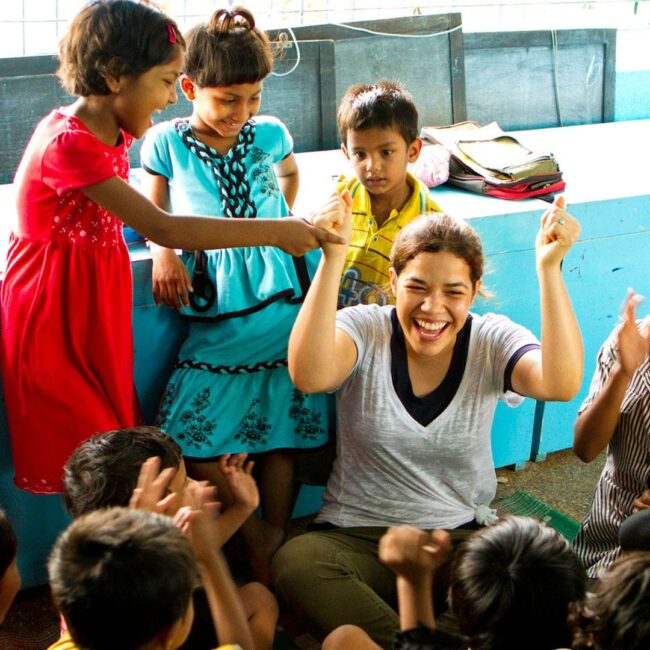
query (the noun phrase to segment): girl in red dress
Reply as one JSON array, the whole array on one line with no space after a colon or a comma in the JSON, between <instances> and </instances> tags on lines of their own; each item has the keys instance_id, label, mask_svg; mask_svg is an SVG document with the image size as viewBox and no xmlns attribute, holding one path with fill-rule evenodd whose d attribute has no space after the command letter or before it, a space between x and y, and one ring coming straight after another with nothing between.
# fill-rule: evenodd
<instances>
[{"instance_id":1,"label":"girl in red dress","mask_svg":"<svg viewBox=\"0 0 650 650\"><path fill-rule=\"evenodd\" d=\"M127 184L129 168L127 150L133 139L141 137L151 124L152 113L176 102L176 82L182 69L185 43L174 21L155 8L129 0L101 0L87 5L73 20L61 44L59 76L67 91L79 97L73 104L53 111L39 123L26 149L16 175L18 220L13 227L1 293L3 382L12 443L16 486L34 493L61 492L62 467L74 447L97 431L128 427L139 421L139 409L133 381L132 300L130 261L122 233L122 221L158 244L191 250L240 246L277 245L290 254L302 254L332 236L299 219L265 220L239 220L173 216L155 206ZM341 200L333 197L322 210L339 211Z\"/></svg>"}]
</instances>

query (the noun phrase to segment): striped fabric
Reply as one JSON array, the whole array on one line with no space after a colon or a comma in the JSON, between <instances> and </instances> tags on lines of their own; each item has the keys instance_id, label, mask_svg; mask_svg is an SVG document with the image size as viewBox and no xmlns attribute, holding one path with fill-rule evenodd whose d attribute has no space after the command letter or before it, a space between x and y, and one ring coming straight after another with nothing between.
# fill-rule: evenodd
<instances>
[{"instance_id":1,"label":"striped fabric","mask_svg":"<svg viewBox=\"0 0 650 650\"><path fill-rule=\"evenodd\" d=\"M650 357L646 357L632 378L621 407L618 423L608 447L606 462L597 486L593 503L574 542L574 548L586 566L590 577L595 578L614 562L620 553L618 542L618 531L623 520L632 514L632 503L649 487L650 477ZM586 410L603 388L616 359L618 327L602 346L598 354L597 365L588 396L580 408L580 412ZM649 320L638 322L639 327Z\"/></svg>"}]
</instances>

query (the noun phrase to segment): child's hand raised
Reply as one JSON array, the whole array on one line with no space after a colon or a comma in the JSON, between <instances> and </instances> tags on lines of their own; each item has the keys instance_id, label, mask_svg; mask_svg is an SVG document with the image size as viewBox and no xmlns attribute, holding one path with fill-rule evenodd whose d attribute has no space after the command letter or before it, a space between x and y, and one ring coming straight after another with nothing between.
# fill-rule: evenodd
<instances>
[{"instance_id":1,"label":"child's hand raised","mask_svg":"<svg viewBox=\"0 0 650 650\"><path fill-rule=\"evenodd\" d=\"M214 537L213 523L219 509L220 504L213 500L214 494L214 488L208 489L207 482L195 481L186 488L185 499L186 505L179 509L173 519L175 525L190 538L197 561L201 563L214 554L217 548Z\"/></svg>"},{"instance_id":2,"label":"child's hand raised","mask_svg":"<svg viewBox=\"0 0 650 650\"><path fill-rule=\"evenodd\" d=\"M415 581L433 572L446 561L451 547L450 537L446 531L438 530L429 533L410 526L391 527L381 539L379 545L379 557L381 561L394 571L398 575L410 581Z\"/></svg>"},{"instance_id":3,"label":"child's hand raised","mask_svg":"<svg viewBox=\"0 0 650 650\"><path fill-rule=\"evenodd\" d=\"M577 220L566 211L564 197L558 195L549 209L545 211L541 218L540 228L536 238L536 258L538 267L547 267L559 264L580 234L580 226Z\"/></svg>"},{"instance_id":4,"label":"child's hand raised","mask_svg":"<svg viewBox=\"0 0 650 650\"><path fill-rule=\"evenodd\" d=\"M618 352L618 361L622 371L630 378L650 352L650 327L647 323L640 332L636 322L636 306L644 299L629 288L622 316L623 323L619 331L617 344Z\"/></svg>"},{"instance_id":5,"label":"child's hand raised","mask_svg":"<svg viewBox=\"0 0 650 650\"><path fill-rule=\"evenodd\" d=\"M175 493L167 494L168 488L176 472L175 468L169 467L160 471L160 457L151 457L145 461L141 467L135 488L129 502L129 507L133 509L139 509L164 515L168 509L173 506L177 498Z\"/></svg>"},{"instance_id":6,"label":"child's hand raised","mask_svg":"<svg viewBox=\"0 0 650 650\"><path fill-rule=\"evenodd\" d=\"M259 493L257 485L252 473L255 461L247 460L247 453L241 453L239 454L226 454L219 458L218 465L220 471L225 476L234 501L233 505L239 504L252 512L259 506Z\"/></svg>"}]
</instances>

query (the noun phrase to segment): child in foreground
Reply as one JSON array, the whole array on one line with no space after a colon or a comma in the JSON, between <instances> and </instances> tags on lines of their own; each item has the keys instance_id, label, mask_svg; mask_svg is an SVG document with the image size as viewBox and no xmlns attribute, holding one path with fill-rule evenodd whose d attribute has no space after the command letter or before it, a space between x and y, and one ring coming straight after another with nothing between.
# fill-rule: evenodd
<instances>
[{"instance_id":1,"label":"child in foreground","mask_svg":"<svg viewBox=\"0 0 650 650\"><path fill-rule=\"evenodd\" d=\"M135 509L111 508L89 513L74 521L57 541L48 564L52 596L66 623L68 631L50 650L175 650L183 644L189 632L194 616L191 597L199 572L206 590L220 647L252 649L253 645L243 610L224 559L212 542L211 518L215 513L200 499L195 497L193 507L180 510L175 523L168 517ZM184 535L177 525L189 536Z\"/></svg>"},{"instance_id":2,"label":"child in foreground","mask_svg":"<svg viewBox=\"0 0 650 650\"><path fill-rule=\"evenodd\" d=\"M588 395L580 408L574 429L574 451L584 462L591 462L607 447L607 458L598 483L592 505L573 543L575 550L584 563L591 578L597 578L620 555L619 530L624 520L638 510L650 508L650 468L648 452L650 425L650 316L637 321L635 311L642 298L630 290L623 309L622 320L602 346L598 354L597 364Z\"/></svg>"},{"instance_id":3,"label":"child in foreground","mask_svg":"<svg viewBox=\"0 0 650 650\"><path fill-rule=\"evenodd\" d=\"M109 507L130 505L134 490L140 491L148 484L169 481L166 490L173 503L165 506L164 513L172 516L186 503L189 489L195 486L196 482L188 478L180 449L174 440L155 427L141 426L128 429L116 430L99 433L82 443L69 458L64 469L64 498L67 510L75 519L89 512ZM232 504L210 522L212 544L220 549L256 508L259 502L258 490L252 475L252 461L247 461L244 454L220 458L219 469L232 497ZM251 582L238 587L237 592L243 606L256 650L268 650L272 645L278 613L277 602L267 588L258 583ZM194 593L195 623L183 648L195 650L207 650L215 646L214 631L208 616L204 590L198 589Z\"/></svg>"},{"instance_id":4,"label":"child in foreground","mask_svg":"<svg viewBox=\"0 0 650 650\"><path fill-rule=\"evenodd\" d=\"M190 249L269 245L300 255L319 245L319 238L327 237L300 219L268 220L220 220L170 215L128 185L128 146L151 126L152 114L176 102L176 83L184 66L185 43L174 21L151 5L127 0L98 0L85 5L70 24L60 46L59 77L66 91L79 98L72 104L54 110L39 123L25 151L15 178L18 220L13 225L0 297L2 325L2 371L17 487L36 493L60 493L63 464L76 445L96 431L132 426L141 420L133 379L132 282L129 255L122 233L123 222L159 244Z\"/></svg>"},{"instance_id":5,"label":"child in foreground","mask_svg":"<svg viewBox=\"0 0 650 650\"><path fill-rule=\"evenodd\" d=\"M571 635L568 623L569 605L584 598L586 577L585 570L565 539L550 527L534 519L513 517L505 519L474 534L460 546L453 563L451 577L450 604L458 620L460 635L453 635L436 629L436 617L433 609L432 586L436 579L436 572L445 561L451 546L448 532L439 530L428 532L405 526L388 530L379 543L379 558L397 574L400 628L393 646L395 650L553 650L569 646ZM353 647L357 650L375 650L379 648L359 627L345 626L332 633L323 643L323 650L334 650Z\"/></svg>"},{"instance_id":6,"label":"child in foreground","mask_svg":"<svg viewBox=\"0 0 650 650\"><path fill-rule=\"evenodd\" d=\"M397 83L382 81L371 85L359 84L348 89L339 106L337 119L342 151L350 163L355 176L351 178L341 178L337 190L350 190L352 198L352 233L342 277L339 295L339 307L373 303L384 304L394 301L386 289L389 282L389 257L391 248L400 230L420 214L441 212L427 187L407 170L407 164L416 162L422 147L422 142L418 136L418 114L412 95Z\"/></svg>"}]
</instances>

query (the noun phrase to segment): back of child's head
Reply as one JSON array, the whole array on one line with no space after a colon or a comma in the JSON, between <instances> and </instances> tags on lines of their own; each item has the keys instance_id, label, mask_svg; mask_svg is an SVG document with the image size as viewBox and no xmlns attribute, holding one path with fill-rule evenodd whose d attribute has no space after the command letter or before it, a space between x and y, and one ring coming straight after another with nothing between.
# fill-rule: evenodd
<instances>
[{"instance_id":1,"label":"back of child's head","mask_svg":"<svg viewBox=\"0 0 650 650\"><path fill-rule=\"evenodd\" d=\"M571 618L574 629L574 639L572 647L576 650L645 650L650 647L650 552L639 552L623 555L596 583L593 591L583 603L577 606Z\"/></svg>"},{"instance_id":2,"label":"back of child's head","mask_svg":"<svg viewBox=\"0 0 650 650\"><path fill-rule=\"evenodd\" d=\"M80 444L70 456L64 468L64 500L68 511L72 517L77 517L85 513L102 508L128 505L137 481L142 464L150 457L160 457L161 469L168 467L178 468L182 459L181 450L175 441L156 427L148 426L139 426L134 428L113 430L99 433Z\"/></svg>"},{"instance_id":3,"label":"back of child's head","mask_svg":"<svg viewBox=\"0 0 650 650\"><path fill-rule=\"evenodd\" d=\"M251 12L242 7L216 10L208 22L197 25L186 33L187 50L184 71L200 88L260 82L272 71L273 57L270 43L267 34L255 26L255 20Z\"/></svg>"},{"instance_id":4,"label":"back of child's head","mask_svg":"<svg viewBox=\"0 0 650 650\"><path fill-rule=\"evenodd\" d=\"M105 79L109 76L138 76L156 66L164 64L174 59L185 44L181 33L173 19L153 6L146 3L129 0L94 0L82 8L71 22L60 44L60 65L57 73L66 91L76 96L109 95L110 91Z\"/></svg>"},{"instance_id":5,"label":"back of child's head","mask_svg":"<svg viewBox=\"0 0 650 650\"><path fill-rule=\"evenodd\" d=\"M454 560L451 578L451 603L458 620L460 632L467 637L471 650L549 650L568 646L571 638L567 621L570 603L581 599L585 594L586 574L585 569L564 538L551 528L533 518L511 517L502 520L470 537L460 548Z\"/></svg>"},{"instance_id":6,"label":"back of child's head","mask_svg":"<svg viewBox=\"0 0 650 650\"><path fill-rule=\"evenodd\" d=\"M337 121L341 142L346 145L348 132L373 128L394 129L399 132L408 146L418 138L418 113L412 95L399 84L395 82L384 81L373 84L359 84L351 86L346 92L342 99L338 109Z\"/></svg>"},{"instance_id":7,"label":"back of child's head","mask_svg":"<svg viewBox=\"0 0 650 650\"><path fill-rule=\"evenodd\" d=\"M162 631L190 614L188 608L197 577L197 569L191 545L187 539L173 524L169 517L143 511L123 508L112 508L86 514L73 522L56 542L48 563L49 576L53 599L65 619L69 631L76 645L88 650L135 650L151 640Z\"/></svg>"}]
</instances>

